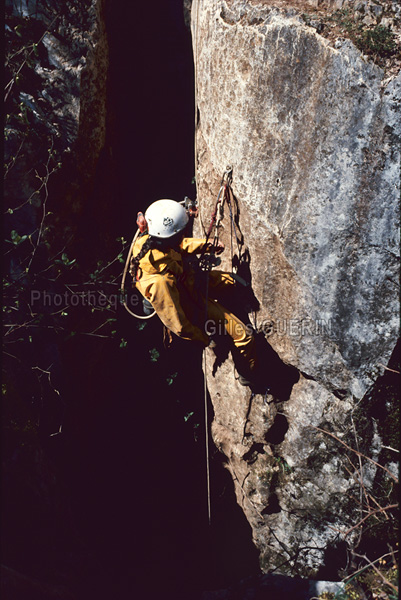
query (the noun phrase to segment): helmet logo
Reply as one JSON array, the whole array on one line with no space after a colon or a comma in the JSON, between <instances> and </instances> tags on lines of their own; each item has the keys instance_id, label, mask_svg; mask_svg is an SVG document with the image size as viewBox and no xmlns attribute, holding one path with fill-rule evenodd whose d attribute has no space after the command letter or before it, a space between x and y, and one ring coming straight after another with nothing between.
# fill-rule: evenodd
<instances>
[{"instance_id":1,"label":"helmet logo","mask_svg":"<svg viewBox=\"0 0 401 600\"><path fill-rule=\"evenodd\" d=\"M163 224L165 228L171 227L174 223L173 219L169 217L165 217L163 220Z\"/></svg>"}]
</instances>

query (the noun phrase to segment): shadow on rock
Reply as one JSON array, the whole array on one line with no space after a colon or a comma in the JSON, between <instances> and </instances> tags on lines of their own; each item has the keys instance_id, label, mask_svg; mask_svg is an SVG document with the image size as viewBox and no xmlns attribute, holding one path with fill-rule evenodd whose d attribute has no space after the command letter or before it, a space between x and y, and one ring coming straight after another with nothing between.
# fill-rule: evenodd
<instances>
[{"instance_id":1,"label":"shadow on rock","mask_svg":"<svg viewBox=\"0 0 401 600\"><path fill-rule=\"evenodd\" d=\"M257 354L258 366L256 370L255 379L249 387L254 394L268 394L273 396L276 401L280 402L288 400L291 394L293 385L298 382L300 375L298 370L294 367L283 362L279 356L267 341L263 333L256 333L255 338L257 350ZM231 339L227 336L220 336L214 349L215 359L212 372L213 376L216 374L217 370L227 359L231 353L235 364L240 361Z\"/></svg>"},{"instance_id":2,"label":"shadow on rock","mask_svg":"<svg viewBox=\"0 0 401 600\"><path fill-rule=\"evenodd\" d=\"M286 364L268 342L263 333L257 333L255 336L257 347L257 353L259 368L259 381L250 387L254 393L266 393L267 390L277 401L287 401L291 395L292 387L299 381L300 375L298 370L291 365Z\"/></svg>"}]
</instances>

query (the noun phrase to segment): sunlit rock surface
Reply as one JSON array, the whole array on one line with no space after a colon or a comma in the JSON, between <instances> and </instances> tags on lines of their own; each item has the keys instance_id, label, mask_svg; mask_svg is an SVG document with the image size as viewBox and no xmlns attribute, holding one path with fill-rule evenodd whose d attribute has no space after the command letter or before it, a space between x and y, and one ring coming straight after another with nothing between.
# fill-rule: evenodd
<instances>
[{"instance_id":1,"label":"sunlit rock surface","mask_svg":"<svg viewBox=\"0 0 401 600\"><path fill-rule=\"evenodd\" d=\"M250 282L259 307L251 321L285 364L296 368L300 374L298 381L290 367L281 369L265 355L263 365L273 390L265 397L240 386L235 380L230 359L212 374L213 352L208 355L207 382L215 413L212 431L215 443L228 458L227 465L233 477L238 501L249 520L264 570L313 575L323 564L339 533L356 522L355 506L348 500L355 487L354 473L346 469L341 442L313 428L326 429L355 448L358 443L373 458L379 457L381 441L372 422L361 427L355 411L364 409L365 395L390 357L397 341L399 322L398 273L399 230L398 224L401 76L386 78L383 70L365 59L349 40L340 39L333 43L308 26L296 9L281 1L279 9L265 2L193 1L191 15L196 78L198 121L196 140L198 166L197 181L201 223L207 230L223 173L229 164L233 169L233 190L236 198L241 252L248 250L250 259L239 270ZM237 255L237 242L232 237L228 207L220 236L227 246L222 268L231 269L230 246ZM365 485L371 485L375 474L372 464L363 460Z\"/></svg>"}]
</instances>

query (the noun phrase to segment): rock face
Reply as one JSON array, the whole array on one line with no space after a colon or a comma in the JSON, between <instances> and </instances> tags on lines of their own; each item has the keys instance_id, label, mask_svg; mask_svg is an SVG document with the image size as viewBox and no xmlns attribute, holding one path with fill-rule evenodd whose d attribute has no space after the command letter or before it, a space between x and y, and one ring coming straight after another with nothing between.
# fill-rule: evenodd
<instances>
[{"instance_id":1,"label":"rock face","mask_svg":"<svg viewBox=\"0 0 401 600\"><path fill-rule=\"evenodd\" d=\"M36 172L42 175L46 161L50 170L49 185L55 187L59 206L68 204L68 213L78 213L91 193L99 156L105 144L108 64L108 46L104 22L104 4L102 0L69 1L48 3L25 0L21 2L6 0L6 11L8 22L6 29L7 43L11 48L6 57L7 72L6 103L6 128L5 161L13 166L6 171L6 206L13 210L29 197L34 199L19 212L19 220L9 216L5 228L27 228L40 223L42 216L41 204L45 193L39 193ZM27 58L20 70L20 82L15 73L18 63L13 68L12 44L20 51L23 44ZM21 120L16 113L17 104L26 120ZM67 230L65 214L63 215L63 229ZM12 163L12 156L19 158Z\"/></svg>"},{"instance_id":2,"label":"rock face","mask_svg":"<svg viewBox=\"0 0 401 600\"><path fill-rule=\"evenodd\" d=\"M263 360L273 382L270 396L254 395L235 381L229 359L212 374L213 353L208 356L208 386L215 413L212 429L214 441L226 456L238 499L252 527L254 540L260 551L262 569L312 576L326 563L330 548L338 544L339 535L357 522L359 513L348 497L355 492L355 468L347 470L340 442L313 427L326 430L377 459L382 445L372 421L363 431L356 414L366 408L367 392L390 357L397 341L399 317L398 286L398 223L401 75L384 84L384 71L365 59L350 41L341 39L332 44L307 25L294 8L275 8L264 2L198 0L192 4L192 30L196 76L198 122L196 138L198 168L197 181L203 227L207 228L225 167L232 165L240 252L246 259L239 268L251 279L253 292L259 304L253 325L261 332L262 346L274 348ZM372 485L376 467L364 459L362 468L365 486ZM220 237L230 249L230 216L227 208ZM228 255L223 261L223 269L232 269Z\"/></svg>"}]
</instances>

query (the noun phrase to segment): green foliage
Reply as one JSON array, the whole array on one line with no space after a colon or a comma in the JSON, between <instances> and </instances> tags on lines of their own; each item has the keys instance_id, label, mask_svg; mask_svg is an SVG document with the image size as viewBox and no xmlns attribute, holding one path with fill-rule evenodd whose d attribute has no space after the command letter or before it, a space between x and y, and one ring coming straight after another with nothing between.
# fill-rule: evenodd
<instances>
[{"instance_id":1,"label":"green foliage","mask_svg":"<svg viewBox=\"0 0 401 600\"><path fill-rule=\"evenodd\" d=\"M396 45L394 33L388 28L378 24L376 27L361 32L359 39L356 40L357 47L363 52L367 54L374 54L383 57L392 56L396 50Z\"/></svg>"},{"instance_id":2,"label":"green foliage","mask_svg":"<svg viewBox=\"0 0 401 600\"><path fill-rule=\"evenodd\" d=\"M156 348L152 348L154 349L149 350L150 358L151 362L157 362L160 356L160 354Z\"/></svg>"},{"instance_id":3,"label":"green foliage","mask_svg":"<svg viewBox=\"0 0 401 600\"><path fill-rule=\"evenodd\" d=\"M5 198L8 205L5 210L6 251L4 265L5 271L3 305L5 335L4 345L18 361L20 343L25 341L32 345L34 341L33 331L37 340L51 331L67 340L78 334L106 338L115 336L116 332L108 313L116 311L105 296L111 293L115 294L116 280L120 275L126 242L123 237L118 238L119 251L113 260L98 263L89 274L81 269L76 257L70 255L69 240L61 235L57 218L49 208L49 203L55 203L49 188L55 174L62 166L62 144L53 126L51 134L46 118L34 120L29 98L36 98L42 84L35 71L42 50L47 53L42 43L46 31L42 22L9 13L6 31L5 75L6 80L5 97ZM83 307L86 294L96 298L86 303L95 306L85 308L85 319L80 318L80 328L75 321L80 311L77 300L81 294ZM46 308L40 301L32 305L31 290L37 293L48 291L51 296ZM53 308L52 302L55 297L58 302ZM126 342L122 340L120 345L123 349ZM71 309L72 300L77 308Z\"/></svg>"},{"instance_id":4,"label":"green foliage","mask_svg":"<svg viewBox=\"0 0 401 600\"><path fill-rule=\"evenodd\" d=\"M324 592L318 596L319 600L365 600L368 598L384 600L398 600L398 568L391 558L388 562L385 557L378 560L368 564L363 568L357 571L355 575L345 580L343 588L335 594L328 592Z\"/></svg>"},{"instance_id":5,"label":"green foliage","mask_svg":"<svg viewBox=\"0 0 401 600\"><path fill-rule=\"evenodd\" d=\"M380 63L382 59L392 56L397 52L397 46L394 33L389 28L379 24L373 27L368 27L358 20L355 13L349 9L342 9L336 11L326 19L335 23L351 40L361 52L371 56Z\"/></svg>"},{"instance_id":6,"label":"green foliage","mask_svg":"<svg viewBox=\"0 0 401 600\"><path fill-rule=\"evenodd\" d=\"M274 458L274 459L279 466L283 473L287 474L292 472L293 470L293 468L289 465L288 464L286 460L279 456L275 457Z\"/></svg>"},{"instance_id":7,"label":"green foliage","mask_svg":"<svg viewBox=\"0 0 401 600\"><path fill-rule=\"evenodd\" d=\"M171 385L175 382L174 381L178 374L178 372L175 372L168 376L166 380L167 384L167 385Z\"/></svg>"},{"instance_id":8,"label":"green foliage","mask_svg":"<svg viewBox=\"0 0 401 600\"><path fill-rule=\"evenodd\" d=\"M11 240L4 240L8 243L10 243L16 246L20 245L23 242L28 239L28 235L19 235L17 231L16 230L12 230L10 234Z\"/></svg>"},{"instance_id":9,"label":"green foliage","mask_svg":"<svg viewBox=\"0 0 401 600\"><path fill-rule=\"evenodd\" d=\"M67 267L71 267L74 265L76 265L76 259L71 260L69 259L67 254L62 252L61 259L57 259L55 260L55 264L59 264L64 266Z\"/></svg>"}]
</instances>

